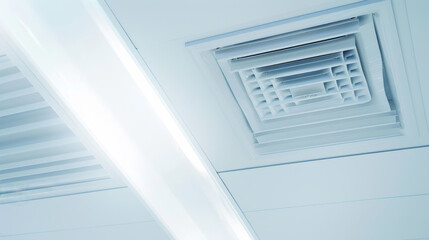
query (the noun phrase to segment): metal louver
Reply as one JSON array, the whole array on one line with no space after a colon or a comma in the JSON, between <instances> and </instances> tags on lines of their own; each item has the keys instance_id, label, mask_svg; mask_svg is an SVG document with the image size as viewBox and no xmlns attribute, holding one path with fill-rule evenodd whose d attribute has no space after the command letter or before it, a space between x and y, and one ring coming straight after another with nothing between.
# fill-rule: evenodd
<instances>
[{"instance_id":1,"label":"metal louver","mask_svg":"<svg viewBox=\"0 0 429 240\"><path fill-rule=\"evenodd\" d=\"M223 47L212 51L235 97L248 121L254 136L256 149L262 154L375 138L399 135L400 124L392 102L388 100L384 87L383 64L371 16L367 15L279 35Z\"/></svg>"},{"instance_id":2,"label":"metal louver","mask_svg":"<svg viewBox=\"0 0 429 240\"><path fill-rule=\"evenodd\" d=\"M113 179L101 165L99 161L92 155L59 117L6 54L0 53L0 203L4 203L86 192L123 186L117 179Z\"/></svg>"},{"instance_id":3,"label":"metal louver","mask_svg":"<svg viewBox=\"0 0 429 240\"><path fill-rule=\"evenodd\" d=\"M304 46L288 49L242 58L232 59L230 63L231 70L238 73L257 112L262 120L277 118L284 116L339 107L367 102L371 99L365 77L363 74L355 44L353 35L314 44L310 46Z\"/></svg>"}]
</instances>

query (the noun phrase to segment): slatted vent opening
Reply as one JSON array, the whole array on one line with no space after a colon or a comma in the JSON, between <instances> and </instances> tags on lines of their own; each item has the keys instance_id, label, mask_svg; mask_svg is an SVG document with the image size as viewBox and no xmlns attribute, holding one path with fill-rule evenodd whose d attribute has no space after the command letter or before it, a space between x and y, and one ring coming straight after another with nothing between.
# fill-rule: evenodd
<instances>
[{"instance_id":1,"label":"slatted vent opening","mask_svg":"<svg viewBox=\"0 0 429 240\"><path fill-rule=\"evenodd\" d=\"M232 91L249 123L254 136L257 148L262 154L374 138L392 136L400 134L400 124L393 102L387 99L384 87L383 64L371 16L362 16L354 18L301 30L223 47L212 51Z\"/></svg>"},{"instance_id":2,"label":"slatted vent opening","mask_svg":"<svg viewBox=\"0 0 429 240\"><path fill-rule=\"evenodd\" d=\"M289 115L322 110L368 102L371 98L366 80L363 73L355 43L354 35L292 48L265 53L254 56L232 59L230 63L231 72L238 73L249 96L261 120L276 118Z\"/></svg>"},{"instance_id":3,"label":"slatted vent opening","mask_svg":"<svg viewBox=\"0 0 429 240\"><path fill-rule=\"evenodd\" d=\"M101 165L99 161L91 154L67 126L15 65L7 55L0 53L0 203L5 203L80 193L124 186L118 180L111 177Z\"/></svg>"}]
</instances>

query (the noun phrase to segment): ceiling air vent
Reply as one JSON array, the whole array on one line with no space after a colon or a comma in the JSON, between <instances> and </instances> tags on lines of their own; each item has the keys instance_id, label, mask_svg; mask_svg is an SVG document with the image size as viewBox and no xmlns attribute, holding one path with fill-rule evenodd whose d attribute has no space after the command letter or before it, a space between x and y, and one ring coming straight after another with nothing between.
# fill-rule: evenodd
<instances>
[{"instance_id":1,"label":"ceiling air vent","mask_svg":"<svg viewBox=\"0 0 429 240\"><path fill-rule=\"evenodd\" d=\"M0 203L5 203L80 193L104 189L114 188L122 185L118 180L113 179L101 165L99 161L88 151L33 86L7 55L0 53Z\"/></svg>"},{"instance_id":2,"label":"ceiling air vent","mask_svg":"<svg viewBox=\"0 0 429 240\"><path fill-rule=\"evenodd\" d=\"M233 93L249 123L255 139L256 146L260 153L267 153L389 136L400 134L400 124L392 101L387 98L384 83L383 64L371 15L366 15L306 29L215 49L213 53Z\"/></svg>"}]
</instances>

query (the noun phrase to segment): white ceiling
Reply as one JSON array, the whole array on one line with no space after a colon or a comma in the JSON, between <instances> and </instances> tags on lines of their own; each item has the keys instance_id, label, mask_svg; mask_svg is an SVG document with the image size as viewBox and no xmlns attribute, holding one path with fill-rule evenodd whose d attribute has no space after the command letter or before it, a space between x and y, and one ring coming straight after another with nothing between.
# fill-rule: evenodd
<instances>
[{"instance_id":1,"label":"white ceiling","mask_svg":"<svg viewBox=\"0 0 429 240\"><path fill-rule=\"evenodd\" d=\"M258 159L253 157L246 141L236 126L245 125L245 121L235 118L241 110L237 107L225 108L214 85L210 83L210 77L223 81L222 76L210 76L193 56L191 50L185 46L187 42L218 35L275 21L351 3L356 1L218 1L208 2L194 1L184 2L170 1L154 2L107 0L109 6L162 87L171 102L220 174L226 185L261 239L356 239L429 238L429 232L424 223L428 221L429 213L427 195L429 191L426 176L418 169L427 169L428 148L404 150L400 152L383 152L361 156L358 144L354 148L339 146L323 151L316 149ZM428 3L423 1L394 1L398 30L408 73L417 68L412 61L417 61L421 76L427 76L425 67L428 63L423 53L429 53L422 39L429 40L429 34L420 32L423 28L422 23L427 21L420 5ZM401 140L391 146L383 145L383 141L371 143L373 149L408 148L428 144L427 121L422 120L420 136ZM412 108L417 109L420 119L425 119L423 101L417 100ZM313 159L324 159L320 161L294 164L276 165L281 163ZM328 159L340 152L357 156ZM409 50L410 40L418 50L415 57ZM414 35L409 39L409 30L405 27L409 20ZM420 77L422 88L428 89L426 78ZM229 93L225 93L226 102L235 103ZM407 76L419 82L419 77L411 73ZM407 159L415 161L413 167L407 165ZM258 166L276 164L267 168L258 168ZM427 109L428 97L423 95ZM412 86L413 91L420 88ZM395 182L403 177L403 181ZM408 19L407 14L413 16Z\"/></svg>"},{"instance_id":2,"label":"white ceiling","mask_svg":"<svg viewBox=\"0 0 429 240\"><path fill-rule=\"evenodd\" d=\"M230 192L261 240L292 239L429 239L429 183L424 169L428 169L429 147L417 147L428 142L428 132L420 132L418 138L407 142L407 149L329 159L335 152L306 151L267 158L265 163L253 157L245 138L236 127L245 124L244 120L234 118L241 111L237 105L226 111L213 86L207 82L207 76L184 43L191 41L348 4L361 1L346 0L342 1L328 0L240 1L207 1L105 0L161 86L178 114L213 164ZM168 239L167 235L128 188L111 190L0 206L0 239L8 240L101 239ZM427 22L426 11L429 2L422 0L394 1L397 25L407 66L407 78L420 79L422 89L429 89L428 75L429 33L424 31ZM428 109L429 95L423 95L424 102L415 109ZM189 184L190 178L177 181L176 187ZM163 166L173 174L180 166ZM280 164L298 160L311 160L304 163ZM147 143L150 139L141 137L139 143ZM225 92L225 98L231 99L230 93ZM135 125L125 126L130 129L138 125L136 120ZM269 163L276 165L268 167L260 167ZM429 118L429 111L421 114ZM310 161L322 157L324 161ZM337 151L350 151L338 147Z\"/></svg>"},{"instance_id":3,"label":"white ceiling","mask_svg":"<svg viewBox=\"0 0 429 240\"><path fill-rule=\"evenodd\" d=\"M151 44L155 43L162 44L169 42L185 42L228 32L244 28L287 18L360 1L358 0L345 0L341 1L327 0L303 0L298 2L293 0L277 1L252 0L248 1L243 0L233 1L224 0L216 1L204 1L192 0L180 1L168 0L158 1L152 0L148 1L128 0L124 1L116 0L106 0L108 4L120 21L132 40L141 51L149 50L147 44Z\"/></svg>"},{"instance_id":4,"label":"white ceiling","mask_svg":"<svg viewBox=\"0 0 429 240\"><path fill-rule=\"evenodd\" d=\"M143 206L130 189L126 188L114 189L116 190L103 191L29 201L12 204L0 204L0 239L9 240L37 240L78 239L99 239L114 240L120 238L132 240L150 239L157 240L169 239L162 228L154 221L151 215Z\"/></svg>"},{"instance_id":5,"label":"white ceiling","mask_svg":"<svg viewBox=\"0 0 429 240\"><path fill-rule=\"evenodd\" d=\"M203 61L195 57L191 49L184 46L188 42L231 32L301 15L334 8L331 12L336 12L335 8L352 3L359 3L359 1L253 1L179 2L175 1L165 2L125 1L109 0L107 2L112 11L165 92L173 106L211 161L218 172L260 166L325 158L415 146L429 144L427 137L421 138L414 135L407 138L391 139L388 145L383 139L364 142L357 144L345 144L288 152L283 154L258 156L252 147L252 138L246 122L221 73L206 70ZM422 106L414 105L418 108L416 112L420 115ZM426 120L422 120L423 128L427 130ZM421 89L417 86L412 86L414 90ZM406 50L405 54L413 54ZM403 114L407 117L413 114ZM409 45L406 41L403 46ZM418 104L422 100L416 100Z\"/></svg>"}]
</instances>

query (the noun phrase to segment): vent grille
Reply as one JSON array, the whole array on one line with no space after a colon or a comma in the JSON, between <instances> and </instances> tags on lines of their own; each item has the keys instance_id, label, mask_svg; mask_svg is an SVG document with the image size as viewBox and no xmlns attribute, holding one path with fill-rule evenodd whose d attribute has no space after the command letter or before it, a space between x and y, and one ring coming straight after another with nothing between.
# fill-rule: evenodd
<instances>
[{"instance_id":1,"label":"vent grille","mask_svg":"<svg viewBox=\"0 0 429 240\"><path fill-rule=\"evenodd\" d=\"M118 180L112 179L99 162L80 142L44 99L30 83L21 71L16 67L8 56L0 53L0 203L5 203L65 195L119 187L123 185Z\"/></svg>"},{"instance_id":2,"label":"vent grille","mask_svg":"<svg viewBox=\"0 0 429 240\"><path fill-rule=\"evenodd\" d=\"M354 36L340 38L267 53L243 58L232 59L229 64L231 71L238 74L261 120L277 118L289 115L316 111L368 102L371 98L368 87L360 62L358 53L356 49Z\"/></svg>"},{"instance_id":3,"label":"vent grille","mask_svg":"<svg viewBox=\"0 0 429 240\"><path fill-rule=\"evenodd\" d=\"M213 53L253 132L256 147L261 154L332 144L398 135L400 134L400 123L392 101L387 99L384 87L383 64L371 15L367 15L293 32L237 44L216 49Z\"/></svg>"}]
</instances>

